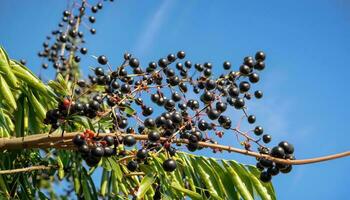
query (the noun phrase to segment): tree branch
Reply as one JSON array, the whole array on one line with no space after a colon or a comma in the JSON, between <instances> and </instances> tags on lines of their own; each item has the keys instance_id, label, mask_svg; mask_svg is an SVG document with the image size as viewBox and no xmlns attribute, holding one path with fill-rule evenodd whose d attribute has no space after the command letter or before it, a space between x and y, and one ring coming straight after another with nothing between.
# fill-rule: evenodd
<instances>
[{"instance_id":1,"label":"tree branch","mask_svg":"<svg viewBox=\"0 0 350 200\"><path fill-rule=\"evenodd\" d=\"M49 166L41 165L37 165L39 166L34 166L23 168L7 170L0 170L0 175L3 174L12 174L16 173L29 172L37 170L49 170L53 168L57 168L57 166L55 165L47 165Z\"/></svg>"},{"instance_id":2,"label":"tree branch","mask_svg":"<svg viewBox=\"0 0 350 200\"><path fill-rule=\"evenodd\" d=\"M69 133L65 133L63 137L59 134L38 134L17 138L0 138L0 151L9 150L21 149L46 148L54 148L72 150L76 149L72 142L73 137L77 134L79 134L82 132L73 132ZM234 152L258 158L264 158L272 161L278 163L294 165L300 165L321 162L340 158L350 156L350 151L346 151L341 153L325 156L307 159L295 160L289 160L272 157L268 155L229 146L222 145L205 142L199 142L199 146L209 148L223 150L230 152ZM132 136L137 140L145 140L149 139L147 135L139 135L133 134ZM124 136L128 135L121 132L116 132L114 133L105 133L102 135L120 136ZM184 139L174 139L173 143L188 144L188 140ZM168 141L169 138L161 137L160 141Z\"/></svg>"}]
</instances>

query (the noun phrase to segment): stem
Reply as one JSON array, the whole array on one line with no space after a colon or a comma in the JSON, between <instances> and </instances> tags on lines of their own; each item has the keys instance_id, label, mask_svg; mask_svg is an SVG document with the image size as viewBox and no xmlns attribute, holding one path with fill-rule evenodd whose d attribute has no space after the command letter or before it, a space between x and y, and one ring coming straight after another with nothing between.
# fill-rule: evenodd
<instances>
[{"instance_id":1,"label":"stem","mask_svg":"<svg viewBox=\"0 0 350 200\"><path fill-rule=\"evenodd\" d=\"M69 133L66 133L62 138L61 134L39 134L31 135L23 137L15 138L0 138L0 151L9 150L23 149L44 148L54 148L72 150L76 149L71 141L74 136L82 132L73 132ZM346 151L341 153L335 154L319 157L307 159L295 160L289 160L277 158L271 156L266 154L262 154L255 152L228 146L216 144L205 142L199 142L199 146L215 149L224 150L230 152L234 152L258 158L264 158L272 161L278 163L294 165L301 165L305 164L316 163L340 158L350 156L350 151ZM148 135L140 135L132 134L133 137L137 140L148 140ZM120 136L126 136L130 134L125 134L121 132L116 132L112 133L106 133L103 135ZM184 139L177 139L172 141L175 143L188 144L188 140ZM161 137L160 141L168 141L169 138Z\"/></svg>"},{"instance_id":2,"label":"stem","mask_svg":"<svg viewBox=\"0 0 350 200\"><path fill-rule=\"evenodd\" d=\"M0 170L0 175L3 174L11 174L25 172L29 172L37 170L49 170L53 168L57 168L57 166L55 165L47 165L49 166L41 165L37 165L39 166L34 166L23 168L7 170Z\"/></svg>"}]
</instances>

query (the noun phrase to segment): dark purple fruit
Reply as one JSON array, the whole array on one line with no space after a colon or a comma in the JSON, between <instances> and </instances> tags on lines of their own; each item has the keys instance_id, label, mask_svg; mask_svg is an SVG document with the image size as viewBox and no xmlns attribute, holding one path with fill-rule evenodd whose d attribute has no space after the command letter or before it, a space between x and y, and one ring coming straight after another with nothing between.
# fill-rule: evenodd
<instances>
[{"instance_id":1,"label":"dark purple fruit","mask_svg":"<svg viewBox=\"0 0 350 200\"><path fill-rule=\"evenodd\" d=\"M128 146L129 147L130 147L136 144L136 140L133 136L129 135L128 135L124 137L123 140L124 145Z\"/></svg>"},{"instance_id":2,"label":"dark purple fruit","mask_svg":"<svg viewBox=\"0 0 350 200\"><path fill-rule=\"evenodd\" d=\"M176 161L172 159L168 159L164 161L163 164L163 169L168 172L171 172L175 170L177 166Z\"/></svg>"},{"instance_id":3,"label":"dark purple fruit","mask_svg":"<svg viewBox=\"0 0 350 200\"><path fill-rule=\"evenodd\" d=\"M272 177L269 173L265 171L266 172L262 172L260 175L260 180L263 182L270 182L272 178Z\"/></svg>"},{"instance_id":4,"label":"dark purple fruit","mask_svg":"<svg viewBox=\"0 0 350 200\"><path fill-rule=\"evenodd\" d=\"M75 145L79 147L83 145L84 143L85 145L85 139L82 135L78 134L79 135L75 135L74 139L73 137L73 142Z\"/></svg>"},{"instance_id":5,"label":"dark purple fruit","mask_svg":"<svg viewBox=\"0 0 350 200\"><path fill-rule=\"evenodd\" d=\"M135 161L130 161L127 165L128 170L132 172L136 171L136 170L138 167L138 163Z\"/></svg>"},{"instance_id":6,"label":"dark purple fruit","mask_svg":"<svg viewBox=\"0 0 350 200\"><path fill-rule=\"evenodd\" d=\"M273 147L270 153L271 156L279 158L284 158L285 154L285 152L283 148L279 146L275 146L277 147Z\"/></svg>"}]
</instances>

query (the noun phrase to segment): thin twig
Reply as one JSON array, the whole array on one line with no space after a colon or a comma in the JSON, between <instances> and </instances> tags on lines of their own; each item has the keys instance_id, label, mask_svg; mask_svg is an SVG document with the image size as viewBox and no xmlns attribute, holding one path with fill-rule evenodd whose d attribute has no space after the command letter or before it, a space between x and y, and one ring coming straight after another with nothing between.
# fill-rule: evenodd
<instances>
[{"instance_id":1,"label":"thin twig","mask_svg":"<svg viewBox=\"0 0 350 200\"><path fill-rule=\"evenodd\" d=\"M37 165L39 166L34 166L23 168L14 169L6 170L0 170L0 174L12 174L16 173L29 172L37 170L51 170L49 169L57 168L57 166L55 165L47 165L49 166L41 165Z\"/></svg>"},{"instance_id":2,"label":"thin twig","mask_svg":"<svg viewBox=\"0 0 350 200\"><path fill-rule=\"evenodd\" d=\"M62 138L61 134L39 134L16 138L0 138L0 151L9 150L22 149L45 148L76 149L72 144L71 139L76 135L82 132L72 132L70 133L66 133ZM289 160L277 158L268 155L233 147L205 142L198 142L199 146L209 148L223 150L230 152L234 152L258 158L264 158L278 163L294 165L300 165L321 162L340 158L350 156L350 151L346 151L341 153L325 156L307 159L297 160ZM142 135L130 134L137 140L148 140L148 135ZM105 133L104 135L116 136L114 135L124 136L131 135L118 132L112 133ZM189 144L188 140L184 139L177 139L172 141L176 143ZM164 137L160 137L160 141L168 141L168 138ZM54 142L62 141L62 143L54 143Z\"/></svg>"}]
</instances>

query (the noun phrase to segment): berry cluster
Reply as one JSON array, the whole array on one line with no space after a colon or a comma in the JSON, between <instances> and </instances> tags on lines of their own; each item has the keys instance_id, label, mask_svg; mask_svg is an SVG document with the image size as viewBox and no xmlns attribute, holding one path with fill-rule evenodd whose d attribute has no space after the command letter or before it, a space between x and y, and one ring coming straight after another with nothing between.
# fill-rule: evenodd
<instances>
[{"instance_id":1,"label":"berry cluster","mask_svg":"<svg viewBox=\"0 0 350 200\"><path fill-rule=\"evenodd\" d=\"M90 83L80 79L77 83L78 87L75 92L79 94L86 94L87 99L94 99L87 103L80 103L89 109L93 105L110 108L102 110L101 115L93 114L88 116L92 118L98 116L97 121L104 117L111 117L113 121L113 127L110 131L119 131L130 134L118 141L118 145L122 143L126 146L132 146L136 144L133 134L147 135L148 140L141 143L141 147L135 155L135 160L131 160L127 166L130 171L137 171L138 163L145 161L150 151L166 150L171 157L177 150L172 145L177 138L188 140L187 149L192 152L202 148L198 142L207 142L216 144L215 137L223 137L225 133L230 131L245 139L242 143L247 150L251 150L251 143L255 143L258 147L260 153L265 153L278 158L293 159L290 143L284 142L271 150L260 143L261 139L265 143L271 142L271 136L264 133L263 127L257 125L251 132L260 138L256 139L249 135L250 131L244 132L233 126L232 118L228 111L231 107L235 110L242 110L245 118L249 124L253 124L257 121L255 115L248 115L246 101L262 98L263 94L260 90L250 92L252 88L260 79L258 72L265 68L265 54L261 51L256 53L255 58L249 56L244 58L243 62L238 71L229 71L216 78L212 75L213 64L209 62L192 64L190 60L180 61L185 59L186 55L184 51L180 51L176 54L169 54L166 58L162 58L155 62L150 62L144 70L138 59L126 52L123 63L114 70L111 70L107 57L102 55L97 57L97 63L102 66L94 68L94 75L89 75ZM262 173L261 180L269 181L272 175L276 175L276 169L284 173L291 170L291 166L284 166L273 163L265 159L259 159L258 168L267 168L267 171ZM164 170L169 171L174 171L177 163L171 158L164 163ZM191 88L194 93L200 95L199 99L186 97ZM231 64L226 60L223 64L224 70L231 70ZM94 86L105 87L104 91L94 91ZM83 95L77 95L77 98L71 102L79 102ZM76 112L71 114L83 115L90 112ZM109 66L109 72L102 69L105 65ZM166 137L167 141L160 141L160 137ZM129 125L132 120L136 123ZM137 130L133 128L137 123ZM144 101L147 97L150 101ZM101 146L98 150L104 149ZM91 91L88 95L86 91Z\"/></svg>"},{"instance_id":2,"label":"berry cluster","mask_svg":"<svg viewBox=\"0 0 350 200\"><path fill-rule=\"evenodd\" d=\"M58 25L58 29L52 31L50 36L46 36L46 40L43 44L43 50L38 53L38 56L42 58L45 62L42 63L42 68L47 69L49 66L49 62L56 71L56 72L61 74L66 75L72 80L78 76L76 72L77 68L76 66L81 60L80 55L85 55L88 53L88 49L82 45L85 43L84 36L84 31L79 30L80 24L85 24L85 26L92 35L96 34L96 29L88 26L95 24L96 20L95 15L103 8L103 4L104 3L100 2L93 6L89 10L90 5L88 5L86 1L82 1L80 5L78 3L74 3L71 8L63 11L62 16L62 20ZM25 62L24 60L20 62Z\"/></svg>"},{"instance_id":3,"label":"berry cluster","mask_svg":"<svg viewBox=\"0 0 350 200\"><path fill-rule=\"evenodd\" d=\"M282 142L276 147L270 149L263 145L271 142L271 136L264 133L263 126L255 125L252 130L244 131L240 130L240 119L237 126L232 116L232 111L242 111L242 118L250 124L255 124L257 120L255 115L248 113L247 107L248 101L263 98L263 92L254 88L260 80L260 72L265 69L266 54L261 51L257 52L254 57L250 56L245 57L237 70L232 70L232 65L228 60L222 63L223 73L217 77L213 75L214 64L210 62L198 63L186 59L186 53L181 51L142 65L138 58L128 53L124 54L122 64L118 66L113 66L105 55L96 56L97 63L93 70L94 74L88 76L88 80L79 80L79 73L77 65L81 59L79 54L84 55L89 51L81 45L85 43L83 31L79 31L80 24L87 19L92 25L96 20L94 14L103 8L101 1L90 9L91 15L87 16L88 6L84 0L75 13L74 7L64 11L62 21L59 25L59 29L51 32L55 39L50 46L51 35L47 37L47 41L43 43L44 50L38 54L52 64L58 73L64 75L67 81L71 82L74 88L71 96L60 96L60 102L57 108L47 112L45 123L50 124L52 131L60 127L64 130L70 125L70 120L75 116L82 116L90 118L97 124L103 119L109 119L112 123L111 128L99 129L97 134L88 130L72 139L88 166L94 166L99 162L102 156L127 156L124 147L134 146L137 142L135 135L147 136L147 140L139 143L137 152L132 152L133 159L129 159L127 166L130 171L136 171L140 162L147 163L147 159L151 153L167 152L168 158L163 164L164 170L170 172L176 170L176 162L171 157L176 154L179 139L185 140L187 150L193 152L201 149L204 143L218 144L216 140L229 133L235 134L239 143L247 150L252 150L252 145L257 146L260 153L283 159L294 159L293 152L293 146L287 142ZM259 159L257 167L262 170L267 169L261 173L261 181L268 181L280 171L285 174L293 168L289 165L283 165L264 159ZM126 133L124 137L115 135L99 136L100 134L113 132ZM95 35L96 29L90 28L90 33ZM43 68L48 68L48 63L43 63ZM215 153L221 149L212 148Z\"/></svg>"},{"instance_id":4,"label":"berry cluster","mask_svg":"<svg viewBox=\"0 0 350 200\"><path fill-rule=\"evenodd\" d=\"M263 158L261 158L257 164L256 166L259 170L263 171L260 176L260 178L263 182L267 182L271 181L272 177L278 174L280 173L278 172L285 173L289 173L292 169L292 165L278 163L274 163L273 161ZM259 152L263 154L268 154L274 157L278 158L291 160L295 160L295 156L293 155L294 151L294 146L286 141L282 141L276 146L271 149L265 148L259 148ZM263 172L264 169L268 169L264 171Z\"/></svg>"}]
</instances>

